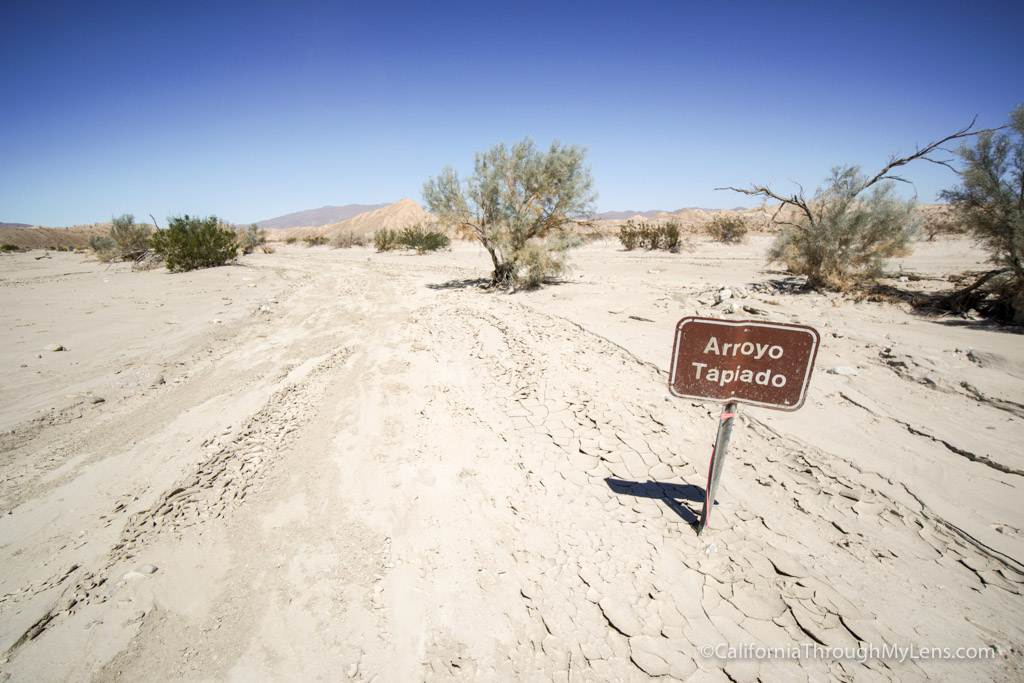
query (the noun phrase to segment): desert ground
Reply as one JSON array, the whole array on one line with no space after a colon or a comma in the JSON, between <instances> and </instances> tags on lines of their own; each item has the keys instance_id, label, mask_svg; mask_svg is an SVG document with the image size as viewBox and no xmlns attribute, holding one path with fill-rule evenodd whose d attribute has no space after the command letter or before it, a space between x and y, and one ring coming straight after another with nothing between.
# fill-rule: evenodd
<instances>
[{"instance_id":1,"label":"desert ground","mask_svg":"<svg viewBox=\"0 0 1024 683\"><path fill-rule=\"evenodd\" d=\"M1024 675L1024 345L1020 330L970 318L924 316L899 301L876 302L798 291L792 278L764 263L764 235L736 247L701 241L685 253L626 252L609 240L575 250L573 272L562 283L530 292L494 294L478 287L490 264L484 251L468 242L431 255L293 246L242 257L237 265L183 274L98 263L78 253L0 255L0 387L0 678L15 681L493 680L636 681L654 677L697 681L856 680L1020 680ZM822 340L806 404L796 413L741 406L709 530L697 537L692 523L699 512L721 405L671 398L666 385L675 323L685 315L795 322L816 327ZM934 292L950 273L984 268L985 254L965 239L943 237L890 264L896 288ZM799 658L732 657L726 648L799 648ZM916 648L907 657L856 656L856 647ZM993 657L946 658L924 648L979 649ZM713 295L725 286L737 294L718 305Z\"/></svg>"}]
</instances>

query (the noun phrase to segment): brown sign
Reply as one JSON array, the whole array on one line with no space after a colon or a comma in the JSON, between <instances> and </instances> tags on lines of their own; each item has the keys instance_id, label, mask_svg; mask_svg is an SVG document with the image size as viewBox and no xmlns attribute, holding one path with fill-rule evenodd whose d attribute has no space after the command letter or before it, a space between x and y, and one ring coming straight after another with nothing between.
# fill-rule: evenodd
<instances>
[{"instance_id":1,"label":"brown sign","mask_svg":"<svg viewBox=\"0 0 1024 683\"><path fill-rule=\"evenodd\" d=\"M669 384L670 392L677 397L741 403L789 411L799 409L804 402L819 342L818 332L808 326L747 321L728 321L697 317L685 317L677 323Z\"/></svg>"}]
</instances>

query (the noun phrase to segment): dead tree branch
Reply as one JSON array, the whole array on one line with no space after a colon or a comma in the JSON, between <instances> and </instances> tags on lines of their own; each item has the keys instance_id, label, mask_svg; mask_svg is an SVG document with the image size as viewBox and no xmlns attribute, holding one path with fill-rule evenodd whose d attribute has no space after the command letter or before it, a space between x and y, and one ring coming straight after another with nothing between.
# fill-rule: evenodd
<instances>
[{"instance_id":1,"label":"dead tree branch","mask_svg":"<svg viewBox=\"0 0 1024 683\"><path fill-rule=\"evenodd\" d=\"M924 146L915 148L914 153L904 157L891 156L889 162L877 173L857 189L850 198L855 197L866 189L883 180L888 180L909 183L904 177L890 173L895 169L903 166L917 159L921 159L953 169L948 160L933 158L932 154L938 150L949 152L943 145L952 141L976 135L982 131L972 131L977 119L976 115L969 125L948 136ZM785 206L792 206L806 217L810 226L815 226L816 220L810 205L806 199L802 188L796 193L788 197L781 196L766 186L753 185L747 189L732 187L719 187L715 190L729 190L751 196L762 196L765 202L772 199L780 203L772 218L772 223L776 223L776 218ZM786 222L778 223L799 228L802 226Z\"/></svg>"}]
</instances>

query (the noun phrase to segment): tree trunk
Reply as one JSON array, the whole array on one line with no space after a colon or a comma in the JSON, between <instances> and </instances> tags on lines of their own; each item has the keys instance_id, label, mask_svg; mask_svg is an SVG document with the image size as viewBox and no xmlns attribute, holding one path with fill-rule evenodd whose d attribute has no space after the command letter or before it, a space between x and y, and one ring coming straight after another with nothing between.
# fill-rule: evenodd
<instances>
[{"instance_id":1,"label":"tree trunk","mask_svg":"<svg viewBox=\"0 0 1024 683\"><path fill-rule=\"evenodd\" d=\"M495 248L487 247L494 269L492 275L492 283L495 287L502 288L508 288L514 285L515 281L515 270L513 264L502 261L500 256Z\"/></svg>"}]
</instances>

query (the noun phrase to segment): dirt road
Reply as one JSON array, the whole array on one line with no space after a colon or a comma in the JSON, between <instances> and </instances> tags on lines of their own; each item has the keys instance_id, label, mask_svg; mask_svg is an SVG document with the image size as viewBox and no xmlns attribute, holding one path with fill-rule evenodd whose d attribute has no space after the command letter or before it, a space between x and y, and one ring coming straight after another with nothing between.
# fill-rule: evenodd
<instances>
[{"instance_id":1,"label":"dirt road","mask_svg":"<svg viewBox=\"0 0 1024 683\"><path fill-rule=\"evenodd\" d=\"M4 285L23 298L10 330L70 327L79 338L62 353L33 355L44 335L10 351L0 465L3 673L15 680L644 680L653 675L695 680L826 680L1020 679L1022 566L1011 552L994 548L943 516L908 483L821 447L761 413L745 413L735 432L711 533L698 539L689 524L699 509L718 407L666 398L664 367L577 314L587 306L557 308L547 298L488 294L473 286L484 262L379 257L366 251L286 250L235 267L186 276L99 270L95 264L61 263L66 281L118 285L104 300L48 300L29 263L8 270ZM726 659L723 644L793 648L996 647L997 658L968 660L851 658ZM998 471L992 486L1018 486L1019 475Z\"/></svg>"}]
</instances>

